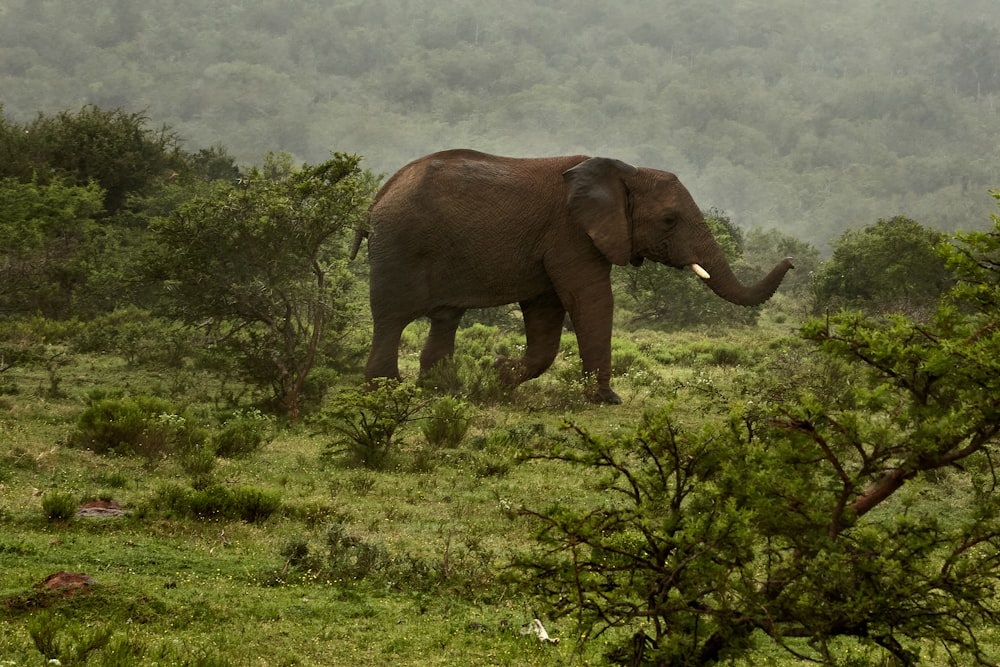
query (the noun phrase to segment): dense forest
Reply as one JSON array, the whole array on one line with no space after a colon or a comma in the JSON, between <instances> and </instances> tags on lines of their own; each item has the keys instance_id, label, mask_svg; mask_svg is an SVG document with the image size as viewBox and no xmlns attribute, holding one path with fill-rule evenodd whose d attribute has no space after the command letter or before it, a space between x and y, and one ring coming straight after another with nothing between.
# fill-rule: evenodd
<instances>
[{"instance_id":1,"label":"dense forest","mask_svg":"<svg viewBox=\"0 0 1000 667\"><path fill-rule=\"evenodd\" d=\"M853 0L828 6L777 0L607 3L512 0L508 2L377 0L263 2L178 0L153 3L101 0L84 4L55 0L7 0L0 4L0 98L3 115L16 122L90 104L140 113L173 129L189 150L222 145L242 164L257 164L268 151L287 151L300 161L321 162L334 150L362 154L369 169L388 173L423 153L458 145L512 155L581 153L606 155L677 172L702 206L724 210L742 227L776 228L829 250L828 242L845 230L899 214L944 230L980 227L993 206L987 191L999 182L996 137L1000 135L1000 7L992 0L962 0L952 3Z\"/></svg>"}]
</instances>

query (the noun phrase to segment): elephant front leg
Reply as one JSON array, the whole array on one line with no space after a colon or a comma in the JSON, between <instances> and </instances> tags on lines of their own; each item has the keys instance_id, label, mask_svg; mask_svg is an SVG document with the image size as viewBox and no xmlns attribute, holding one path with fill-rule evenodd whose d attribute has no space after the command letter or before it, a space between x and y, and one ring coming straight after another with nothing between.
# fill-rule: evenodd
<instances>
[{"instance_id":1,"label":"elephant front leg","mask_svg":"<svg viewBox=\"0 0 1000 667\"><path fill-rule=\"evenodd\" d=\"M515 386L527 380L536 378L551 366L558 352L562 329L566 311L555 292L551 292L519 303L524 321L526 337L526 347L524 356L519 359L498 358L495 363L503 381L510 386Z\"/></svg>"},{"instance_id":2,"label":"elephant front leg","mask_svg":"<svg viewBox=\"0 0 1000 667\"><path fill-rule=\"evenodd\" d=\"M586 399L592 402L612 404L621 404L621 398L610 388L611 368L611 341L613 310L613 301L609 285L607 290L601 290L599 294L588 294L586 298L574 298L570 313L578 343L584 375Z\"/></svg>"}]
</instances>

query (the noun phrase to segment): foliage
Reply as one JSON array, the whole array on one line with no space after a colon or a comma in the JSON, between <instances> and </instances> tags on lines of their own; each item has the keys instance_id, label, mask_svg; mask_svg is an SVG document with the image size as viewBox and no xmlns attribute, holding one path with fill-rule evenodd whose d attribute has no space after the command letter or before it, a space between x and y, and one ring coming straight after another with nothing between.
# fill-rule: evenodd
<instances>
[{"instance_id":1,"label":"foliage","mask_svg":"<svg viewBox=\"0 0 1000 667\"><path fill-rule=\"evenodd\" d=\"M0 177L12 177L25 183L44 177L46 183L66 179L77 187L99 186L103 194L104 209L110 214L116 213L125 203L129 195L147 193L157 186L175 167L180 168L178 138L165 127L155 131L147 127L149 120L144 113L128 113L120 108L108 110L92 105L86 105L77 112L62 111L50 118L41 113L34 121L23 125L12 122L0 123L0 154L8 158L0 162Z\"/></svg>"},{"instance_id":2,"label":"foliage","mask_svg":"<svg viewBox=\"0 0 1000 667\"><path fill-rule=\"evenodd\" d=\"M124 398L109 398L98 400L84 410L78 419L75 430L69 436L68 443L73 447L88 449L100 454L138 455L153 463L164 457L187 452L204 442L208 434L190 418L166 400L155 397L138 395Z\"/></svg>"},{"instance_id":3,"label":"foliage","mask_svg":"<svg viewBox=\"0 0 1000 667\"><path fill-rule=\"evenodd\" d=\"M42 498L42 509L44 514L49 521L67 521L73 517L77 509L78 505L77 498L71 494L56 491L47 493Z\"/></svg>"},{"instance_id":4,"label":"foliage","mask_svg":"<svg viewBox=\"0 0 1000 667\"><path fill-rule=\"evenodd\" d=\"M299 415L308 373L352 318L349 299L352 279L338 244L357 223L374 188L373 176L360 170L358 156L339 154L321 165L293 169L287 160L275 155L260 169L254 169L238 184L218 182L209 196L199 197L181 206L171 217L159 219L151 226L161 246L151 261L154 276L163 281L171 315L193 326L199 326L222 352L237 359L246 379L260 386L270 387L277 405L293 419Z\"/></svg>"},{"instance_id":5,"label":"foliage","mask_svg":"<svg viewBox=\"0 0 1000 667\"><path fill-rule=\"evenodd\" d=\"M333 397L316 422L324 432L335 437L325 447L325 456L332 457L346 453L348 461L356 465L378 470L388 469L393 459L393 439L401 428L415 419L427 406L420 390L414 384L387 379L375 379L369 388L346 390Z\"/></svg>"},{"instance_id":6,"label":"foliage","mask_svg":"<svg viewBox=\"0 0 1000 667\"><path fill-rule=\"evenodd\" d=\"M215 455L222 457L248 456L254 453L270 440L269 431L272 425L272 420L258 410L240 410L229 419L225 421L219 429L213 433L210 440L212 449Z\"/></svg>"},{"instance_id":7,"label":"foliage","mask_svg":"<svg viewBox=\"0 0 1000 667\"><path fill-rule=\"evenodd\" d=\"M898 664L915 665L930 643L978 664L991 664L980 637L1000 619L995 587L1000 575L1000 508L990 454L1000 436L1000 220L994 215L994 232L962 235L942 252L958 281L927 324L896 316L881 320L847 312L805 325L803 333L832 364L847 363L853 379L821 394L804 387L799 396L769 404L735 403L728 418L700 429L686 428L671 408L647 416L637 432L606 439L577 428L578 445L558 447L544 457L603 472L604 501L583 510L563 504L529 513L539 521L538 549L519 563L559 614L575 613L585 638L623 627L627 633L609 655L614 661L631 664L701 665L751 655L755 632L797 657L831 665L839 664L836 646L846 640L869 649L880 649ZM963 503L953 502L962 488Z\"/></svg>"},{"instance_id":8,"label":"foliage","mask_svg":"<svg viewBox=\"0 0 1000 667\"><path fill-rule=\"evenodd\" d=\"M95 219L102 211L103 192L94 182L77 185L56 178L42 184L37 178L22 182L12 177L0 178L0 256L4 257L0 269L0 312L26 314L41 313L49 317L65 316L71 306L72 286L81 279L76 255L95 225Z\"/></svg>"},{"instance_id":9,"label":"foliage","mask_svg":"<svg viewBox=\"0 0 1000 667\"><path fill-rule=\"evenodd\" d=\"M860 230L848 230L834 242L834 251L830 260L823 264L814 281L815 306L818 311L833 310L844 307L860 308L869 313L899 312L918 317L930 312L949 285L949 276L944 259L937 251L937 246L946 239L943 233L927 228L906 217L898 216L891 219L882 219Z\"/></svg>"},{"instance_id":10,"label":"foliage","mask_svg":"<svg viewBox=\"0 0 1000 667\"><path fill-rule=\"evenodd\" d=\"M431 407L430 413L420 426L421 431L430 446L437 447L453 448L458 446L465 436L470 426L470 408L463 400L454 397L446 396L436 400Z\"/></svg>"},{"instance_id":11,"label":"foliage","mask_svg":"<svg viewBox=\"0 0 1000 667\"><path fill-rule=\"evenodd\" d=\"M114 633L113 628L107 624L101 624L91 628L76 627L58 614L41 613L29 623L29 632L38 652L48 660L48 664L69 665L86 664L89 655L100 652L107 658L107 649Z\"/></svg>"},{"instance_id":12,"label":"foliage","mask_svg":"<svg viewBox=\"0 0 1000 667\"><path fill-rule=\"evenodd\" d=\"M218 484L214 484L201 489L172 486L160 490L155 508L166 509L188 517L220 521L233 519L251 523L263 522L281 507L281 494L252 486L242 485L231 487Z\"/></svg>"},{"instance_id":13,"label":"foliage","mask_svg":"<svg viewBox=\"0 0 1000 667\"><path fill-rule=\"evenodd\" d=\"M132 365L149 364L178 368L194 352L195 342L191 331L179 323L158 317L147 310L132 305L111 311L84 321L70 321L67 337L76 353L116 354Z\"/></svg>"}]
</instances>

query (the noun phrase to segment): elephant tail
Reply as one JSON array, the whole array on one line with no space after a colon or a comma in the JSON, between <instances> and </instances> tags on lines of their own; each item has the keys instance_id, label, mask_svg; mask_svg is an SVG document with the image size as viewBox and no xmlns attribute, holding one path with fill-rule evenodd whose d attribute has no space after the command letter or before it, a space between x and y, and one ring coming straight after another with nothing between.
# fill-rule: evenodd
<instances>
[{"instance_id":1,"label":"elephant tail","mask_svg":"<svg viewBox=\"0 0 1000 667\"><path fill-rule=\"evenodd\" d=\"M350 250L349 259L354 260L364 239L366 239L369 235L369 230L359 225L355 230L355 236Z\"/></svg>"}]
</instances>

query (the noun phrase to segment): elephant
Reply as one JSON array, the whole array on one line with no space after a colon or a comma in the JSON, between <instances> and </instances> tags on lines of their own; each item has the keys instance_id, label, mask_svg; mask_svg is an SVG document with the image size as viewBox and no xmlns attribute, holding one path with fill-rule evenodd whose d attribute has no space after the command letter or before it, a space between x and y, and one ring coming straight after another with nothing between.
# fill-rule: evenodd
<instances>
[{"instance_id":1,"label":"elephant","mask_svg":"<svg viewBox=\"0 0 1000 667\"><path fill-rule=\"evenodd\" d=\"M792 263L787 257L755 285L743 285L735 276L692 197L674 174L603 157L575 156L528 158L501 157L463 148L428 154L402 167L378 190L368 211L368 227L357 232L351 252L352 260L367 237L373 336L364 376L370 385L376 378L399 378L398 349L404 327L422 316L430 319L430 331L420 356L421 374L454 353L456 331L466 309L520 304L527 343L522 358L495 360L502 379L512 387L540 375L553 364L567 313L578 341L588 401L615 404L622 401L610 386L613 301L610 277L612 265L640 265L645 258L678 268L691 268L717 295L737 305L758 305L772 297Z\"/></svg>"}]
</instances>

